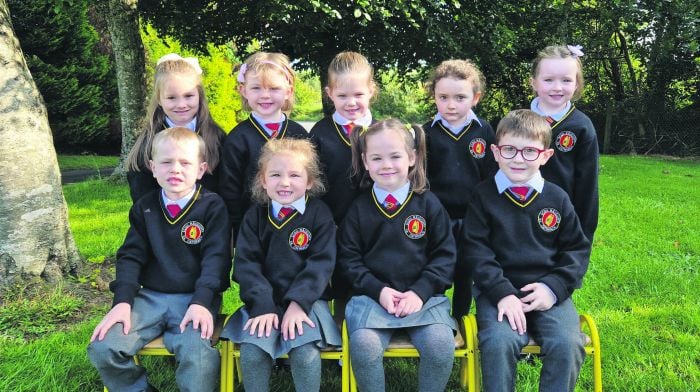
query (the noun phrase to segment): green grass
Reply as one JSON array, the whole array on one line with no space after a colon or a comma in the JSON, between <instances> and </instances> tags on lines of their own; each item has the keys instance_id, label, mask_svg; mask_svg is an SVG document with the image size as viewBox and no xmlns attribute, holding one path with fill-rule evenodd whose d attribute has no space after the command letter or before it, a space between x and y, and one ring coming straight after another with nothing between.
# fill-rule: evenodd
<instances>
[{"instance_id":1,"label":"green grass","mask_svg":"<svg viewBox=\"0 0 700 392\"><path fill-rule=\"evenodd\" d=\"M700 300L700 208L696 195L700 185L700 162L638 157L606 156L601 158L601 216L590 267L582 288L575 293L574 299L580 311L592 314L601 332L604 387L606 391L696 391L700 382L700 318L698 307ZM98 391L101 387L98 375L86 358L85 349L92 329L107 309L109 301L107 292L98 306L86 307L71 294L60 291L33 300L25 301L24 308L16 304L30 297L23 294L14 297L14 303L3 295L0 301L3 311L11 302L15 307L0 314L0 343L0 391ZM127 213L130 203L126 186L111 184L105 181L92 181L64 186L72 227L80 252L91 261L90 266L102 268L101 261L114 255L127 229ZM388 391L402 391L416 386L416 361L386 359ZM152 382L162 391L175 391L172 360L165 358L148 358L144 364L153 376ZM536 360L535 364L519 363L517 391L536 391L540 362ZM339 390L339 370L331 362L324 361L323 390ZM68 329L54 326L51 307L56 302L60 313L69 311L69 320L77 320ZM586 359L577 387L578 391L592 390L591 359ZM273 391L292 390L290 373L281 371L273 376ZM240 304L234 287L225 293L225 311L231 313ZM78 281L94 284L98 275L106 271L87 269ZM459 391L455 367L447 390ZM23 315L12 319L14 313L34 314L36 321L31 323Z\"/></svg>"},{"instance_id":2,"label":"green grass","mask_svg":"<svg viewBox=\"0 0 700 392\"><path fill-rule=\"evenodd\" d=\"M119 160L119 156L78 155L58 155L58 163L61 170L90 169L95 169L111 167L117 167Z\"/></svg>"}]
</instances>

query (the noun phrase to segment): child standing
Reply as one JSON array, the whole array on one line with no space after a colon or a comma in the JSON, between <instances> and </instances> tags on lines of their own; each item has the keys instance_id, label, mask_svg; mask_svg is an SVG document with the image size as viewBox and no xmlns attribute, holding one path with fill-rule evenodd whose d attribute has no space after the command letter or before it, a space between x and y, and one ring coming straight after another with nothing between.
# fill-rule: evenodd
<instances>
[{"instance_id":1,"label":"child standing","mask_svg":"<svg viewBox=\"0 0 700 392\"><path fill-rule=\"evenodd\" d=\"M531 110L546 117L552 128L554 155L542 169L542 174L544 178L558 185L566 191L573 204L587 238L592 242L597 227L599 208L598 175L598 164L599 152L596 132L590 119L573 105L572 101L580 98L584 85L581 57L583 56L580 46L549 46L539 52L532 65L530 82L536 95L531 104Z\"/></svg>"},{"instance_id":2,"label":"child standing","mask_svg":"<svg viewBox=\"0 0 700 392\"><path fill-rule=\"evenodd\" d=\"M218 167L220 160L220 149L226 135L211 117L201 79L202 71L196 58L183 58L173 52L160 58L157 62L154 78L153 91L148 108L145 129L138 137L126 160L127 176L132 202L136 202L139 198L153 190L158 189L159 185L150 169L150 153L154 136L164 129L177 126L187 128L201 136L205 142L205 160L208 169L201 179L202 186L211 191L218 192Z\"/></svg>"},{"instance_id":3,"label":"child standing","mask_svg":"<svg viewBox=\"0 0 700 392\"><path fill-rule=\"evenodd\" d=\"M336 225L340 224L352 202L359 193L359 186L352 178L351 168L352 164L352 155L350 138L353 130L370 126L373 120L369 105L377 90L373 68L365 57L359 53L346 51L336 55L329 66L328 73L328 86L324 89L336 109L332 116L323 118L311 129L310 134L318 150L320 162L328 184L328 192L321 198L331 209ZM344 308L350 292L350 283L344 280L337 269L332 279L332 295L335 300L337 318L342 319Z\"/></svg>"},{"instance_id":4,"label":"child standing","mask_svg":"<svg viewBox=\"0 0 700 392\"><path fill-rule=\"evenodd\" d=\"M331 62L328 71L328 85L324 90L336 109L332 116L324 118L314 125L310 132L312 139L317 147L320 161L328 183L328 192L321 198L331 209L336 223L340 224L348 208L358 193L357 185L352 183L350 170L352 159L350 144L350 135L355 127L369 127L373 120L370 108L370 102L375 95L377 90L372 67L364 56L358 53L349 51L337 54Z\"/></svg>"},{"instance_id":5,"label":"child standing","mask_svg":"<svg viewBox=\"0 0 700 392\"><path fill-rule=\"evenodd\" d=\"M453 233L457 239L462 231L462 222L466 212L468 197L476 185L483 180L495 174L497 167L492 155L487 152L496 139L490 123L477 117L473 109L479 103L484 87L483 75L470 60L448 60L441 63L433 72L426 86L430 96L434 98L438 111L433 120L424 124L427 146L427 175L432 190L446 209L451 219ZM471 297L472 279L468 272L460 269L458 264L455 274L453 301L453 316L458 319L467 314L471 305ZM458 243L457 257L460 257L461 250Z\"/></svg>"},{"instance_id":6,"label":"child standing","mask_svg":"<svg viewBox=\"0 0 700 392\"><path fill-rule=\"evenodd\" d=\"M289 353L292 374L296 391L318 391L320 387L321 369L319 347L341 344L340 334L330 312L327 301L322 296L329 283L336 258L335 225L328 207L315 197L324 190L320 177L320 170L313 146L309 140L282 139L269 141L263 148L252 190L253 199L260 203L250 208L245 214L238 237L234 267L234 279L240 283L240 296L245 305L232 316L222 335L241 344L241 361L245 391L268 391L273 358Z\"/></svg>"},{"instance_id":7,"label":"child standing","mask_svg":"<svg viewBox=\"0 0 700 392\"><path fill-rule=\"evenodd\" d=\"M476 288L476 312L484 391L514 391L516 364L520 351L532 337L543 349L540 391L573 391L585 353L583 336L580 331L579 317L571 299L572 292L580 286L588 265L591 247L567 194L560 187L543 179L538 169L555 153L550 148L551 130L544 118L529 110L515 110L500 121L496 133L497 143L491 149L500 168L495 177L478 185L473 194L464 223L464 258L457 261L472 269Z\"/></svg>"},{"instance_id":8,"label":"child standing","mask_svg":"<svg viewBox=\"0 0 700 392\"><path fill-rule=\"evenodd\" d=\"M383 353L393 333L399 330L405 331L420 352L419 391L443 391L450 375L453 359L455 322L450 316L450 303L444 292L451 285L455 261L455 245L448 214L435 196L426 189L424 133L419 126L406 126L394 118L376 123L351 134L354 173L365 173L361 186L368 186L373 182L373 186L354 201L339 229L338 250L338 263L346 279L352 283L353 296L347 304L345 315L348 326L352 364L360 391L384 391Z\"/></svg>"},{"instance_id":9,"label":"child standing","mask_svg":"<svg viewBox=\"0 0 700 392\"><path fill-rule=\"evenodd\" d=\"M238 69L238 89L243 102L244 109L251 112L248 119L238 124L227 136L224 144L220 182L220 193L225 201L231 218L234 240L237 234L243 215L250 206L250 190L261 148L269 140L289 137L308 138L308 133L301 125L287 118L294 105L294 86L295 74L289 64L289 59L284 54L259 52L249 57Z\"/></svg>"},{"instance_id":10,"label":"child standing","mask_svg":"<svg viewBox=\"0 0 700 392\"><path fill-rule=\"evenodd\" d=\"M114 295L113 307L94 330L88 350L89 359L98 370L106 387L113 391L132 390L151 390L144 369L134 363L133 356L146 344L162 334L165 347L174 354L179 364L176 373L177 386L184 391L215 391L218 386L220 360L218 350L211 347L215 316L221 304L221 293L228 287L231 262L229 249L230 229L224 203L218 195L207 190L195 182L206 172L205 141L187 128L177 127L158 132L152 142L150 169L162 188L151 192L134 203L129 213L130 227L123 244L117 253L116 278L109 286Z\"/></svg>"}]
</instances>

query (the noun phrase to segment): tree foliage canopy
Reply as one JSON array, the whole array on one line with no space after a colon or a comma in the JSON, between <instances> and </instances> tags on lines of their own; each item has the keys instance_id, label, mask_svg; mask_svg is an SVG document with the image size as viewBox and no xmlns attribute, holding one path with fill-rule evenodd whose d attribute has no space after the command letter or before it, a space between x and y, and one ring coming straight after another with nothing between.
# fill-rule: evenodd
<instances>
[{"instance_id":1,"label":"tree foliage canopy","mask_svg":"<svg viewBox=\"0 0 700 392\"><path fill-rule=\"evenodd\" d=\"M495 2L448 0L421 1L413 0L348 1L325 0L299 1L188 1L140 0L139 5L140 14L159 31L176 38L186 45L202 49L206 43L232 42L240 49L256 38L265 50L280 51L318 71L325 83L325 69L331 58L340 50L355 50L364 53L376 67L396 67L400 70L434 65L447 58L471 58L480 65L489 85L481 110L491 117L498 117L511 108L526 106L531 98L529 83L529 64L539 49L551 44L582 44L586 53L584 73L589 85L579 106L585 107L601 130L607 112L612 125L605 131L635 145L657 145L663 137L646 132L650 128L659 128L651 113L697 109L700 62L698 28L700 6L696 0L655 1L651 0L579 1L564 0L504 1Z\"/></svg>"}]
</instances>

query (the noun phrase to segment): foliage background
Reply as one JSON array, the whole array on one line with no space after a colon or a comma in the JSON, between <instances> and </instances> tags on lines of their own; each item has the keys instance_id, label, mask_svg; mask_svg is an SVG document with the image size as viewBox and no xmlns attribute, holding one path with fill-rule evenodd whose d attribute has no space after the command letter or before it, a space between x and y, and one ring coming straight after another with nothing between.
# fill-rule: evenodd
<instances>
[{"instance_id":1,"label":"foliage background","mask_svg":"<svg viewBox=\"0 0 700 392\"><path fill-rule=\"evenodd\" d=\"M424 96L421 85L431 68L447 58L470 58L478 64L487 78L486 94L476 112L494 125L507 110L528 106L532 95L529 85L529 65L539 49L551 44L581 44L584 49L584 71L587 87L577 106L590 116L597 128L602 152L610 153L693 155L700 153L700 101L697 94L700 83L700 6L697 0L634 0L596 1L547 0L483 2L452 0L359 1L319 0L209 2L138 0L149 70L162 54L174 52L198 57L205 71L205 84L214 117L227 131L247 114L241 111L231 67L254 50L283 51L293 59L300 76L296 89L299 102L293 113L294 119L314 120L320 117L321 87L325 84L327 63L340 50L356 50L366 55L376 68L382 93L373 105L378 117L394 116L422 124L433 114L432 103ZM10 9L30 67L47 102L56 144L60 151L99 150L117 143L119 125L113 67L106 32L92 4L86 0L9 0Z\"/></svg>"},{"instance_id":2,"label":"foliage background","mask_svg":"<svg viewBox=\"0 0 700 392\"><path fill-rule=\"evenodd\" d=\"M113 152L107 146L120 145L120 134L117 127L119 113L113 65L109 55L100 44L98 33L88 20L88 2L76 1L71 6L61 7L51 0L35 0L31 1L9 0L12 20L29 68L37 85L45 100L54 137L54 144L58 150L80 152L86 149L96 152Z\"/></svg>"}]
</instances>

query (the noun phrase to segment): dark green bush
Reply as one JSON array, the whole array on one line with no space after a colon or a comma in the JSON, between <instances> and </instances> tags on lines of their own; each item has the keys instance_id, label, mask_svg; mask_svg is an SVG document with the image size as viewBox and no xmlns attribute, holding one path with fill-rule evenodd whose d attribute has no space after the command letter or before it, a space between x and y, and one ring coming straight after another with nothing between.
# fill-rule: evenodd
<instances>
[{"instance_id":1,"label":"dark green bush","mask_svg":"<svg viewBox=\"0 0 700 392\"><path fill-rule=\"evenodd\" d=\"M110 135L110 122L118 116L116 79L108 56L97 51L98 35L87 19L88 1L58 2L50 0L8 0L13 24L23 50L29 68L45 102L56 148L62 151L100 150L100 146L111 145L115 138L118 146L119 135Z\"/></svg>"}]
</instances>

